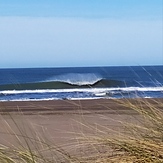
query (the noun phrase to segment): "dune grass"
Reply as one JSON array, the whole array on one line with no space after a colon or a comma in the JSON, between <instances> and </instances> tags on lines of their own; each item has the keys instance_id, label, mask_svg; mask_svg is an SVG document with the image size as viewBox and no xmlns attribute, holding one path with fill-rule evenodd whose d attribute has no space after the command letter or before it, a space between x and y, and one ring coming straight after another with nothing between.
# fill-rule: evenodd
<instances>
[{"instance_id":1,"label":"dune grass","mask_svg":"<svg viewBox=\"0 0 163 163\"><path fill-rule=\"evenodd\" d=\"M122 128L120 134L113 129L108 128L99 125L98 128L91 128L94 130L98 131L96 135L91 135L83 137L82 136L80 140L82 145L85 144L90 144L97 151L95 156L91 158L85 158L84 162L124 162L133 162L144 163L148 162L155 163L163 163L163 107L162 109L163 104L157 100L153 100L149 101L144 99L138 99L134 101L134 103L129 100L124 101L118 100L116 101L124 107L132 109L138 115L133 122L128 122L120 121L118 122L122 124ZM113 134L109 135L110 131ZM99 149L102 148L102 150Z\"/></svg>"},{"instance_id":2,"label":"dune grass","mask_svg":"<svg viewBox=\"0 0 163 163\"><path fill-rule=\"evenodd\" d=\"M125 99L127 100L117 100L116 102L123 107L131 109L135 113L133 116L132 121L122 121L117 119L113 120L120 124L119 130L105 126L95 123L94 125L90 124L85 121L76 121L81 128L81 132L74 132L75 138L74 143L64 144L60 147L46 137L46 135L41 135L30 126L28 130L22 124L20 125L17 123L12 114L9 116L12 121L12 125L4 119L4 123L6 127L5 133L13 137L17 143L17 145L13 144L7 146L3 144L0 144L0 162L9 163L53 163L57 162L68 163L106 163L110 162L114 163L121 162L127 163L131 162L144 163L148 162L155 163L159 163L163 162L163 104L157 100L153 100L137 99L133 101ZM71 151L66 150L65 146L71 149L75 149L77 153L71 153ZM98 115L102 118L108 119L107 115ZM13 125L15 126L13 130Z\"/></svg>"}]
</instances>

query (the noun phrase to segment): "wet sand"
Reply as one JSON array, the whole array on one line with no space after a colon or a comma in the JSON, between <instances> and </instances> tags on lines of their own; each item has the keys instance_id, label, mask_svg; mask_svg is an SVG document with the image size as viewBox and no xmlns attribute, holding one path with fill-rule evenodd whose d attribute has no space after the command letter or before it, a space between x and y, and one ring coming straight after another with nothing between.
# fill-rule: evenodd
<instances>
[{"instance_id":1,"label":"wet sand","mask_svg":"<svg viewBox=\"0 0 163 163\"><path fill-rule=\"evenodd\" d=\"M77 114L79 110L85 112L89 111L96 112L101 112L109 110L110 109L122 111L124 108L120 107L116 101L114 100L105 100L101 99L99 100L79 100L81 101L75 100L64 100L44 101L33 101L35 102L30 101L26 102L28 101L21 102L23 101L13 102L1 102L0 105L0 113L3 114L12 113L16 113L23 112L23 114L53 114L60 114L75 113Z\"/></svg>"},{"instance_id":2,"label":"wet sand","mask_svg":"<svg viewBox=\"0 0 163 163\"><path fill-rule=\"evenodd\" d=\"M141 103L145 107L146 103L150 103L155 106L157 107L161 107L157 104L163 103L163 99L162 98L158 99L122 99L118 100L110 99L87 100L62 100L42 101L19 101L13 102L15 101L5 102L0 102L0 114L11 113L17 113L21 112L24 114L30 114L28 115L35 114L59 114L65 113L63 114L72 113L78 113L78 111L82 111L84 113L90 111L94 113L96 112L100 113L105 112L114 113L118 111L119 112L124 112L126 109L125 113L127 113L131 111L131 109L122 105L128 102L138 105Z\"/></svg>"}]
</instances>

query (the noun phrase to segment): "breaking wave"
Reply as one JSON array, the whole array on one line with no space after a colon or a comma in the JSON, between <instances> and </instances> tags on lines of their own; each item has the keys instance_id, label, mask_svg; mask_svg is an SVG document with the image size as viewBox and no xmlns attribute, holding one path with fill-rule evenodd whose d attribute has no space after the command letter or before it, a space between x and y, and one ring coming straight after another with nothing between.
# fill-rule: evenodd
<instances>
[{"instance_id":1,"label":"breaking wave","mask_svg":"<svg viewBox=\"0 0 163 163\"><path fill-rule=\"evenodd\" d=\"M115 80L99 79L100 80L89 81L88 83L87 79L85 82L84 80L81 82L62 81L49 81L33 83L30 83L14 84L0 85L0 90L30 90L47 89L64 89L87 88L99 88L114 87L118 87L122 86L123 82L121 81Z\"/></svg>"},{"instance_id":2,"label":"breaking wave","mask_svg":"<svg viewBox=\"0 0 163 163\"><path fill-rule=\"evenodd\" d=\"M51 79L46 80L46 82L61 82L66 83L72 85L80 85L78 86L87 85L92 85L99 81L103 79L99 74L89 73L70 73L66 74L60 75L53 77L49 78Z\"/></svg>"}]
</instances>

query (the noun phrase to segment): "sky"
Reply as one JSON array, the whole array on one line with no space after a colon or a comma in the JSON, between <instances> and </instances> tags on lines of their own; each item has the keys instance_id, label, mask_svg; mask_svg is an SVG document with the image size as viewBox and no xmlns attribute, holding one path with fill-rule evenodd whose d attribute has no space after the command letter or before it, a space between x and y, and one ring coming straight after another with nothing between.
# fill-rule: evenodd
<instances>
[{"instance_id":1,"label":"sky","mask_svg":"<svg viewBox=\"0 0 163 163\"><path fill-rule=\"evenodd\" d=\"M157 65L163 65L163 0L0 0L0 68L45 67L76 67L99 66L122 66Z\"/></svg>"}]
</instances>

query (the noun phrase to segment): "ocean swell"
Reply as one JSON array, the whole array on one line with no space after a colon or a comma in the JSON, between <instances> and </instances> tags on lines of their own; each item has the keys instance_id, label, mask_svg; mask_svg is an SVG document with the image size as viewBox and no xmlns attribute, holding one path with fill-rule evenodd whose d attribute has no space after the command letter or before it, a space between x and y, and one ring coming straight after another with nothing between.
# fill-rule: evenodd
<instances>
[{"instance_id":1,"label":"ocean swell","mask_svg":"<svg viewBox=\"0 0 163 163\"><path fill-rule=\"evenodd\" d=\"M118 87L122 85L122 82L120 81L114 80L110 80L102 79L96 82L93 82L93 84L90 84L83 82L83 85L79 84L81 85L75 84L71 84L67 82L55 81L32 83L27 83L17 84L19 85L14 84L0 85L0 90L30 90L47 89L64 89L87 88L99 88L114 87Z\"/></svg>"}]
</instances>

